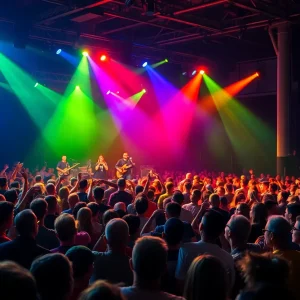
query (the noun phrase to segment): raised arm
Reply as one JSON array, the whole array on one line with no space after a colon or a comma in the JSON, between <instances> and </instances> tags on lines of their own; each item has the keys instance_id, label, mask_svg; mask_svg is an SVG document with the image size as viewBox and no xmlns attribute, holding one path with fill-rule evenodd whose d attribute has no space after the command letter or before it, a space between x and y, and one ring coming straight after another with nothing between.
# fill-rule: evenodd
<instances>
[{"instance_id":1,"label":"raised arm","mask_svg":"<svg viewBox=\"0 0 300 300\"><path fill-rule=\"evenodd\" d=\"M101 179L100 181L99 179L99 183L103 183L103 184L107 185L116 189L118 189L118 185L115 183L105 180Z\"/></svg>"},{"instance_id":2,"label":"raised arm","mask_svg":"<svg viewBox=\"0 0 300 300\"><path fill-rule=\"evenodd\" d=\"M9 167L7 164L6 164L3 169L0 173L1 178L2 177L6 177L6 172Z\"/></svg>"},{"instance_id":3,"label":"raised arm","mask_svg":"<svg viewBox=\"0 0 300 300\"><path fill-rule=\"evenodd\" d=\"M151 176L150 171L147 176L147 180L144 188L143 193L147 195L150 184Z\"/></svg>"}]
</instances>

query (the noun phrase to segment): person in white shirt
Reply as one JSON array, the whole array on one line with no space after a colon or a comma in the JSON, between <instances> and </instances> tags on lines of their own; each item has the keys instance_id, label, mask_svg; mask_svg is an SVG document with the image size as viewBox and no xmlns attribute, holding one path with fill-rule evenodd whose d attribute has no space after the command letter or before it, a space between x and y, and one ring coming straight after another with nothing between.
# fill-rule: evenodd
<instances>
[{"instance_id":1,"label":"person in white shirt","mask_svg":"<svg viewBox=\"0 0 300 300\"><path fill-rule=\"evenodd\" d=\"M199 226L199 229L201 237L201 241L193 243L186 243L180 248L175 276L179 281L183 282L186 278L187 272L193 260L198 256L204 254L208 254L217 257L223 264L229 277L230 288L234 285L235 275L234 262L231 255L219 247L216 243L217 238L224 233L224 231L226 224L222 215L218 211L210 210L204 214L204 215Z\"/></svg>"},{"instance_id":2,"label":"person in white shirt","mask_svg":"<svg viewBox=\"0 0 300 300\"><path fill-rule=\"evenodd\" d=\"M130 261L131 267L134 273L134 282L132 286L121 288L121 293L125 296L127 300L184 300L184 298L161 291L161 279L167 268L167 257L168 247L163 239L156 237L150 237L143 237L137 240L132 252L132 260Z\"/></svg>"},{"instance_id":3,"label":"person in white shirt","mask_svg":"<svg viewBox=\"0 0 300 300\"><path fill-rule=\"evenodd\" d=\"M197 189L194 189L191 198L191 202L188 204L183 205L182 208L191 212L193 217L194 219L195 217L199 211L201 207L201 205L198 205L199 200L201 199L201 191Z\"/></svg>"}]
</instances>

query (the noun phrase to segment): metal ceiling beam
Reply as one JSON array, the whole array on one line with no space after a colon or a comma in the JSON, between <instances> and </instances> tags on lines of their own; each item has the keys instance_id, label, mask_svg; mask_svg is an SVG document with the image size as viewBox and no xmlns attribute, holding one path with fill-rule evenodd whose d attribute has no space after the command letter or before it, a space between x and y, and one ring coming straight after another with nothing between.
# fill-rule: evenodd
<instances>
[{"instance_id":1,"label":"metal ceiling beam","mask_svg":"<svg viewBox=\"0 0 300 300\"><path fill-rule=\"evenodd\" d=\"M97 7L103 5L107 3L112 2L112 0L101 0L103 1L98 1L92 4L82 7L70 10L64 13L48 18L41 21L38 23L42 24L47 23L45 24L51 23L51 22L61 18L67 16L83 11L87 9L89 9Z\"/></svg>"},{"instance_id":2,"label":"metal ceiling beam","mask_svg":"<svg viewBox=\"0 0 300 300\"><path fill-rule=\"evenodd\" d=\"M204 3L200 5L185 9L180 10L173 13L174 17L175 16L187 13L192 12L203 9L211 7L222 4L229 2L226 0L216 0L218 1L213 1Z\"/></svg>"}]
</instances>

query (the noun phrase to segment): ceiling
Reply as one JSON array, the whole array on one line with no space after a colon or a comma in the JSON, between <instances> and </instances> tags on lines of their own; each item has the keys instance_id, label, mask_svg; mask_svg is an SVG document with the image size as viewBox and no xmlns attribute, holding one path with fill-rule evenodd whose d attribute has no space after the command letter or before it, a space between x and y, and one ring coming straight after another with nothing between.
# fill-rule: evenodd
<instances>
[{"instance_id":1,"label":"ceiling","mask_svg":"<svg viewBox=\"0 0 300 300\"><path fill-rule=\"evenodd\" d=\"M0 38L17 38L29 43L42 43L54 46L78 48L82 47L103 48L113 53L118 53L124 56L145 57L156 59L168 56L169 60L175 63L183 64L208 59L212 61L223 62L253 59L275 55L268 30L281 22L289 22L293 24L298 24L300 20L300 5L298 0L125 0L23 0L11 0L8 4L0 3ZM131 2L131 6L124 5L126 1Z\"/></svg>"}]
</instances>

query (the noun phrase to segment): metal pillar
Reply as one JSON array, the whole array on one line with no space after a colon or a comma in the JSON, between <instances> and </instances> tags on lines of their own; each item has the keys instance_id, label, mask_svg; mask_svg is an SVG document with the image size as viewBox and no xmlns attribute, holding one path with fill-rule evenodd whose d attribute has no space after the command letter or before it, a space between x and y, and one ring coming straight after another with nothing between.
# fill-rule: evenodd
<instances>
[{"instance_id":1,"label":"metal pillar","mask_svg":"<svg viewBox=\"0 0 300 300\"><path fill-rule=\"evenodd\" d=\"M290 153L290 145L289 126L290 121L289 117L291 90L291 59L290 26L287 22L278 26L278 45L277 68L277 174L284 175L286 170L288 167L288 157Z\"/></svg>"}]
</instances>

